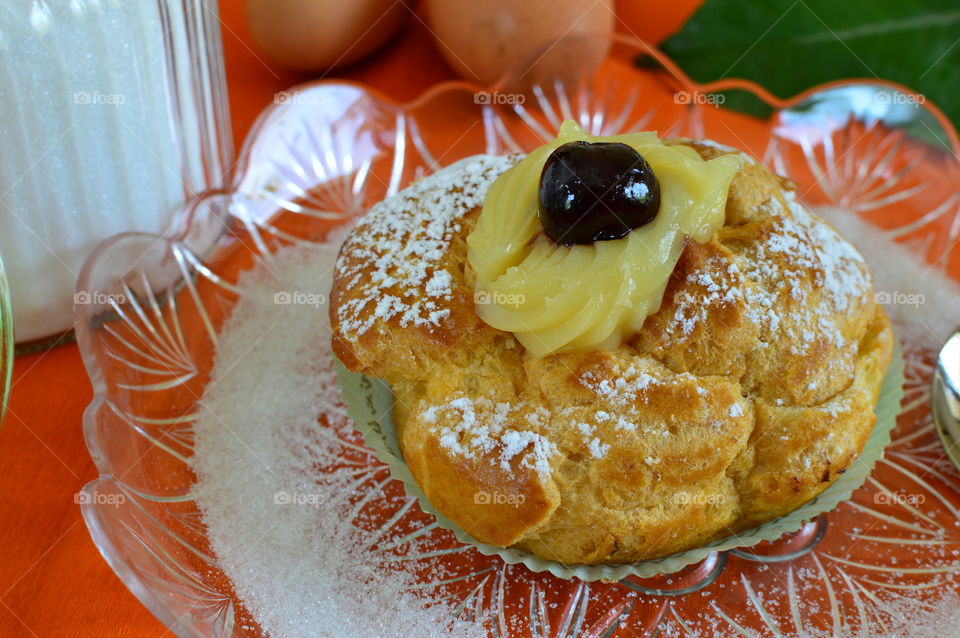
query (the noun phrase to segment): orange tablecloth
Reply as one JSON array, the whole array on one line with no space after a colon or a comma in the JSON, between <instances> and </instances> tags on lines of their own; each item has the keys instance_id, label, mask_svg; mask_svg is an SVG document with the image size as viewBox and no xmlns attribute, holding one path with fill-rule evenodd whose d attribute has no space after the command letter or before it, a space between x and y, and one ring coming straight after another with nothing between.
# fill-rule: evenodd
<instances>
[{"instance_id":1,"label":"orange tablecloth","mask_svg":"<svg viewBox=\"0 0 960 638\"><path fill-rule=\"evenodd\" d=\"M170 635L156 619L130 594L104 562L89 537L74 499L80 488L97 474L82 441L81 418L92 393L75 343L20 358L15 362L10 409L4 429L0 431L0 626L0 637L144 637ZM272 102L275 93L297 83L316 78L279 69L254 51L245 25L242 0L221 0L222 27L235 140L238 148L258 113ZM397 101L411 100L432 84L454 77L439 57L429 34L421 22L411 17L402 33L373 59L332 75L373 85ZM680 24L702 0L676 0L670 3L633 3L621 0L618 28L654 42L661 39Z\"/></svg>"}]
</instances>

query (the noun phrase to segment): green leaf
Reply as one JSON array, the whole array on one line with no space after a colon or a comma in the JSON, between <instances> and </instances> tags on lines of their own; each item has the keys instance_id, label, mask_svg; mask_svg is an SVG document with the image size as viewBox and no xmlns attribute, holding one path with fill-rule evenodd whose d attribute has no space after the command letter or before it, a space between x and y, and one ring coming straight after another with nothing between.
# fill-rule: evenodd
<instances>
[{"instance_id":1,"label":"green leaf","mask_svg":"<svg viewBox=\"0 0 960 638\"><path fill-rule=\"evenodd\" d=\"M747 3L740 0L708 0L680 31L662 47L695 81L704 82L731 76L753 80L780 97L788 98L812 86L832 80L852 78L883 79L898 82L922 94L939 106L955 124L960 122L960 7L956 0L771 0ZM762 105L740 94L729 96L725 106L763 115Z\"/></svg>"}]
</instances>

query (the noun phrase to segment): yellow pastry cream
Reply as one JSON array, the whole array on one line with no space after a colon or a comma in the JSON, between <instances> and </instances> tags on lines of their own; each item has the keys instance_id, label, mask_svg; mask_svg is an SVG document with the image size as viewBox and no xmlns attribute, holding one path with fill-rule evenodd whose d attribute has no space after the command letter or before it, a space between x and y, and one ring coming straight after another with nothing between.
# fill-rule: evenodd
<instances>
[{"instance_id":1,"label":"yellow pastry cream","mask_svg":"<svg viewBox=\"0 0 960 638\"><path fill-rule=\"evenodd\" d=\"M469 262L476 276L476 312L483 321L496 329L511 332L530 353L538 357L561 351L615 348L642 328L645 318L658 310L671 272L677 263L686 237L704 243L723 225L729 186L743 159L730 153L705 161L690 146L666 146L653 131L601 137L589 135L573 121L565 121L555 139L533 151L497 179L488 190L476 226L467 239ZM561 145L574 141L623 143L635 149L648 163L660 185L660 209L653 220L617 239L565 246L554 242L544 233L538 214L538 193L541 174L549 155Z\"/></svg>"}]
</instances>

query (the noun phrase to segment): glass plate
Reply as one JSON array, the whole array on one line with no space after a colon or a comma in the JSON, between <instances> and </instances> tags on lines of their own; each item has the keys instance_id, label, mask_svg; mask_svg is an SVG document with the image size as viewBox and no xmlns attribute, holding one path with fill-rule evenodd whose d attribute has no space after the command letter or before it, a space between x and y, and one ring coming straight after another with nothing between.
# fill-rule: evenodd
<instances>
[{"instance_id":1,"label":"glass plate","mask_svg":"<svg viewBox=\"0 0 960 638\"><path fill-rule=\"evenodd\" d=\"M2 429L5 418L11 383L13 364L14 341L13 332L13 316L10 301L9 289L2 260L0 258L0 429Z\"/></svg>"},{"instance_id":2,"label":"glass plate","mask_svg":"<svg viewBox=\"0 0 960 638\"><path fill-rule=\"evenodd\" d=\"M751 83L733 79L697 86L658 51L636 40L618 36L598 70L570 68L581 41L565 40L532 58L537 62L484 89L460 81L438 85L410 104L398 105L357 84L329 81L300 86L262 114L247 141L230 190L205 194L191 205L177 236L123 234L103 243L85 264L78 287L97 303L77 307L78 339L96 393L84 416L85 441L102 476L86 486L80 498L87 527L102 554L131 591L173 632L181 636L252 636L260 633L213 554L192 490L192 422L216 352L217 331L237 299L237 275L285 244L321 240L329 230L419 177L471 154L526 151L551 138L562 119L571 118L596 135L651 128L672 136L705 137L746 150L796 182L807 204L840 206L867 220L945 273L960 273L957 134L937 109L906 88L882 82L840 81L782 102ZM906 394L891 445L865 485L848 501L791 536L744 551L717 553L679 573L643 580L588 584L511 566L461 544L415 506L400 511L405 497L371 453L346 452L358 439L345 440L343 460L370 477L358 489L362 520L383 522L379 543L395 542L401 554L411 527L420 533L409 562L432 593L460 598L464 617L485 616L491 635L592 636L792 634L815 630L837 635L891 620L897 600L931 601L956 588L960 475L946 459L931 424L927 400L933 351L905 342ZM747 90L774 108L768 122L719 109L719 90ZM529 92L513 88L537 78Z\"/></svg>"}]
</instances>

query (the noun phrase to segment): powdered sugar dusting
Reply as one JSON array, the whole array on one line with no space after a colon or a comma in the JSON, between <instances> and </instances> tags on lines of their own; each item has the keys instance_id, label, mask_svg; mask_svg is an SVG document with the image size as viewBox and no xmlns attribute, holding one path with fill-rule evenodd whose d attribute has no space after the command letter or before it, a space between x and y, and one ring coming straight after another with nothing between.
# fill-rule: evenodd
<instances>
[{"instance_id":1,"label":"powdered sugar dusting","mask_svg":"<svg viewBox=\"0 0 960 638\"><path fill-rule=\"evenodd\" d=\"M484 397L474 399L461 395L445 403L427 408L422 415L424 423L439 425L441 446L453 454L475 460L481 455L495 457L503 472L512 472L512 464L518 457L520 466L532 469L545 477L550 474L552 457L557 454L557 448L551 441L536 432L506 427L511 415L517 407L505 402L496 402ZM534 411L528 416L533 422L550 417L543 411Z\"/></svg>"},{"instance_id":2,"label":"powdered sugar dusting","mask_svg":"<svg viewBox=\"0 0 960 638\"><path fill-rule=\"evenodd\" d=\"M588 450L594 458L602 458L606 454L610 447L609 445L600 443L599 438L595 437L588 444Z\"/></svg>"},{"instance_id":3,"label":"powdered sugar dusting","mask_svg":"<svg viewBox=\"0 0 960 638\"><path fill-rule=\"evenodd\" d=\"M648 372L638 367L634 364L630 364L611 379L597 379L590 373L583 375L581 379L585 386L593 390L599 398L606 400L609 404L621 408L628 408L634 403L636 395L641 395L645 402L645 396L641 393L656 382L656 378ZM632 424L617 424L623 429L636 429Z\"/></svg>"},{"instance_id":4,"label":"powdered sugar dusting","mask_svg":"<svg viewBox=\"0 0 960 638\"><path fill-rule=\"evenodd\" d=\"M864 294L871 285L870 275L864 259L854 246L828 225L815 220L808 210L798 201L794 192L785 192L784 197L794 218L808 233L817 257L825 272L824 285L833 309L838 312L844 312L849 309L851 300L856 299Z\"/></svg>"},{"instance_id":5,"label":"powdered sugar dusting","mask_svg":"<svg viewBox=\"0 0 960 638\"><path fill-rule=\"evenodd\" d=\"M816 340L822 339L841 349L848 346L837 325L835 316L850 310L854 301L863 299L871 284L865 262L853 247L827 225L815 219L796 199L792 192L784 192L783 196L786 206L777 198L772 198L763 205L775 220L774 226L762 240L753 244L747 260L741 265L745 276L757 283L747 295L747 317L762 329L761 338L769 343L783 336L792 341L791 352L796 355L803 354ZM786 307L777 301L782 298L790 298L794 303ZM806 279L813 273L812 288Z\"/></svg>"},{"instance_id":6,"label":"powdered sugar dusting","mask_svg":"<svg viewBox=\"0 0 960 638\"><path fill-rule=\"evenodd\" d=\"M460 220L466 213L482 204L487 190L496 178L518 160L517 156L478 155L460 161L411 185L399 193L373 206L360 223L357 234L348 240L338 266L338 276L351 288L362 290L363 294L338 306L338 319L345 333L363 334L374 325L398 318L401 326L414 326L431 330L439 326L451 310L444 303L452 299L452 277L438 265L448 252L451 239L460 231Z\"/></svg>"},{"instance_id":7,"label":"powdered sugar dusting","mask_svg":"<svg viewBox=\"0 0 960 638\"><path fill-rule=\"evenodd\" d=\"M695 378L688 373L670 374L669 379L661 378L659 374L633 362L627 363L617 360L605 378L598 378L594 371L588 370L579 375L578 380L586 388L594 393L598 404L616 409L614 413L601 409L594 410L593 417L598 423L612 423L616 430L622 432L641 432L646 436L669 437L673 433L662 423L653 423L641 415L639 406L649 404L649 393L662 384L670 384L688 382ZM593 430L583 432L591 455L598 458L605 455L613 441L606 442L598 437L593 437Z\"/></svg>"},{"instance_id":8,"label":"powdered sugar dusting","mask_svg":"<svg viewBox=\"0 0 960 638\"><path fill-rule=\"evenodd\" d=\"M695 338L697 328L708 323L711 310L734 304L743 305L748 319L761 329L761 347L785 337L798 344L793 346L792 354L802 354L818 338L841 347L846 345L833 317L850 310L854 301L863 299L871 284L866 264L856 249L828 225L816 220L798 200L793 192L785 191L782 198L774 197L760 205L760 209L776 222L766 235L752 245L745 258L734 261L715 255L708 258L702 266L687 275L686 282L695 285L675 295L673 321L665 326L666 333L676 339ZM783 298L791 298L793 311L779 301ZM743 285L743 277L757 285ZM814 273L813 287L806 281Z\"/></svg>"},{"instance_id":9,"label":"powdered sugar dusting","mask_svg":"<svg viewBox=\"0 0 960 638\"><path fill-rule=\"evenodd\" d=\"M717 256L711 256L705 263L703 268L689 273L686 279L687 283L697 284L703 289L695 294L686 291L675 295L673 322L664 326L667 334L679 339L689 339L693 336L697 327L707 323L711 308L718 308L737 303L744 298L744 291L735 282L740 272L735 264Z\"/></svg>"}]
</instances>

